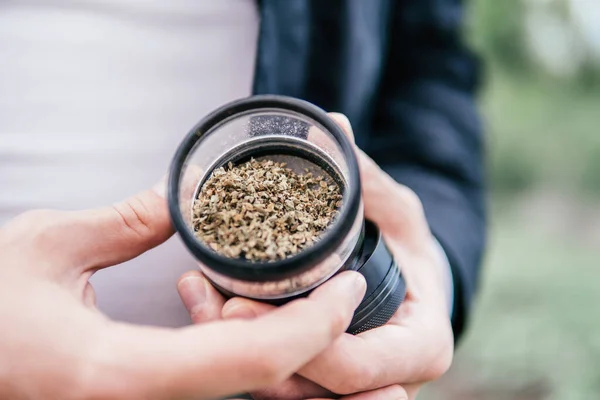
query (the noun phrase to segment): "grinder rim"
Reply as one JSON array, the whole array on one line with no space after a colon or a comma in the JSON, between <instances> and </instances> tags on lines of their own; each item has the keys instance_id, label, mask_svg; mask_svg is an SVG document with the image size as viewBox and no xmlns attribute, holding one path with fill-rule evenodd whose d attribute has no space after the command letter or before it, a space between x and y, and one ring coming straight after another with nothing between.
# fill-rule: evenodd
<instances>
[{"instance_id":1,"label":"grinder rim","mask_svg":"<svg viewBox=\"0 0 600 400\"><path fill-rule=\"evenodd\" d=\"M187 248L197 260L216 272L234 279L256 282L275 281L285 279L309 270L327 258L333 250L339 247L351 229L359 211L361 187L358 164L353 147L341 128L320 108L306 101L286 96L274 95L255 95L225 104L206 116L192 128L178 148L172 161L168 178L167 197L169 210L173 224ZM346 204L340 211L336 221L317 242L307 249L286 259L267 262L255 262L223 256L211 249L196 238L185 222L180 209L179 183L189 154L203 137L222 122L237 115L263 109L289 111L308 117L319 124L331 134L340 147L348 167L349 173L345 190Z\"/></svg>"}]
</instances>

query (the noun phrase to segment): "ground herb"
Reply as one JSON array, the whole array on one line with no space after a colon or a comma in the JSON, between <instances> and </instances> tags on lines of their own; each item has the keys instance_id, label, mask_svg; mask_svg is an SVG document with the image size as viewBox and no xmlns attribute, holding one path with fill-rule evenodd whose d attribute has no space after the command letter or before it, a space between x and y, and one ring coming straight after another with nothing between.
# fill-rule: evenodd
<instances>
[{"instance_id":1,"label":"ground herb","mask_svg":"<svg viewBox=\"0 0 600 400\"><path fill-rule=\"evenodd\" d=\"M231 258L244 258L251 261L274 261L290 257L315 243L335 218L342 203L340 188L329 176L317 176L307 170L299 175L284 164L265 159L258 161L253 159L240 165L228 164L227 168L218 168L204 184L193 206L193 227L197 237L218 253Z\"/></svg>"}]
</instances>

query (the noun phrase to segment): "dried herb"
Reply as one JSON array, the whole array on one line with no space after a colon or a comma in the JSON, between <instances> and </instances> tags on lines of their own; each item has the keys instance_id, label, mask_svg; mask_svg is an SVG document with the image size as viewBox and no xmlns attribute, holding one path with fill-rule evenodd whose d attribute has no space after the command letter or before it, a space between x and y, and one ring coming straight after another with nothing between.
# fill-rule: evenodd
<instances>
[{"instance_id":1,"label":"dried herb","mask_svg":"<svg viewBox=\"0 0 600 400\"><path fill-rule=\"evenodd\" d=\"M286 167L286 164L264 159L259 161L253 159L243 164L217 169L204 184L193 206L193 224L196 236L218 253L231 258L243 258L253 261L273 261L290 257L315 243L335 218L342 203L342 197L339 186L328 176L316 176L307 170L301 175Z\"/></svg>"}]
</instances>

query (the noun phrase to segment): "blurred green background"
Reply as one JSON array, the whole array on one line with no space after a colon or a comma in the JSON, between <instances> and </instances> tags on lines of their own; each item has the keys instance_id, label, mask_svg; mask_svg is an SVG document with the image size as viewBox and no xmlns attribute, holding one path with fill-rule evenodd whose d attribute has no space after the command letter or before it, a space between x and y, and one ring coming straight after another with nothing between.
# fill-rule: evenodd
<instances>
[{"instance_id":1,"label":"blurred green background","mask_svg":"<svg viewBox=\"0 0 600 400\"><path fill-rule=\"evenodd\" d=\"M420 398L425 400L452 399L470 400L533 399L571 400L600 398L600 206L600 89L600 0L470 0L467 33L473 47L487 62L485 81L480 102L488 137L490 192L490 240L480 292L468 332L458 349L453 367L442 380L427 387Z\"/></svg>"}]
</instances>

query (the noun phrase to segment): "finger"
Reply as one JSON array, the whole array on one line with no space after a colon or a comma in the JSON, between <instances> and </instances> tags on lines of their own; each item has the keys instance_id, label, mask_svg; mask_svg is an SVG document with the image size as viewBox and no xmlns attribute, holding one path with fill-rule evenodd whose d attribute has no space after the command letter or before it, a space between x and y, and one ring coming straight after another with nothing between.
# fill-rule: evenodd
<instances>
[{"instance_id":1,"label":"finger","mask_svg":"<svg viewBox=\"0 0 600 400\"><path fill-rule=\"evenodd\" d=\"M385 172L368 156L361 150L356 147L360 171L365 214L366 218L377 224L385 235L415 242L419 242L425 237L430 235L428 224L426 220L421 201L415 193L407 187L398 183ZM385 199L385 207L382 207L382 199Z\"/></svg>"},{"instance_id":2,"label":"finger","mask_svg":"<svg viewBox=\"0 0 600 400\"><path fill-rule=\"evenodd\" d=\"M220 319L222 310L225 300L221 294L213 287L199 271L190 271L181 276L177 284L177 288L182 301L188 312L193 323L197 324Z\"/></svg>"},{"instance_id":3,"label":"finger","mask_svg":"<svg viewBox=\"0 0 600 400\"><path fill-rule=\"evenodd\" d=\"M30 257L30 263L44 265L49 263L63 266L62 270L79 267L86 271L91 271L123 262L135 257L165 241L173 234L166 199L160 194L164 192L164 180L153 189L145 191L112 206L89 210L69 212L62 212L47 210L35 210L21 215L11 222L11 234L20 241L19 249Z\"/></svg>"},{"instance_id":4,"label":"finger","mask_svg":"<svg viewBox=\"0 0 600 400\"><path fill-rule=\"evenodd\" d=\"M399 385L394 385L383 388L374 390L348 396L345 396L340 399L344 400L408 400L408 395L406 391Z\"/></svg>"},{"instance_id":5,"label":"finger","mask_svg":"<svg viewBox=\"0 0 600 400\"><path fill-rule=\"evenodd\" d=\"M103 365L124 372L118 376L122 385L135 392L130 398L162 398L217 397L271 386L282 382L328 346L347 329L354 311L364 296L366 284L361 275L355 272L344 272L317 288L308 298L291 302L261 317L250 321L237 319L190 327L174 333L163 329L122 326L114 327L109 335L103 335L102 345L110 347L93 352L103 357ZM101 370L98 375L99 387L103 387ZM118 389L121 385L113 382L109 387ZM103 380L115 378L114 373ZM110 364L118 363L118 368Z\"/></svg>"},{"instance_id":6,"label":"finger","mask_svg":"<svg viewBox=\"0 0 600 400\"><path fill-rule=\"evenodd\" d=\"M166 200L162 195L164 182L149 190L145 191L112 206L89 210L72 212L59 224L55 224L51 230L46 233L50 242L60 249L65 263L74 266L79 266L87 270L97 269L121 263L133 258L151 249L165 241L173 234Z\"/></svg>"},{"instance_id":7,"label":"finger","mask_svg":"<svg viewBox=\"0 0 600 400\"><path fill-rule=\"evenodd\" d=\"M135 257L163 242L173 234L166 199L160 195L163 189L157 188L143 192L110 207L75 212L33 211L23 214L13 222L19 237L23 237L27 247L26 255L45 264L49 258L56 264L68 269L72 267L80 267L87 271L117 264Z\"/></svg>"},{"instance_id":8,"label":"finger","mask_svg":"<svg viewBox=\"0 0 600 400\"><path fill-rule=\"evenodd\" d=\"M222 310L221 315L224 319L231 319L236 318L251 319L265 314L277 308L275 306L243 298L236 297L231 299L226 302Z\"/></svg>"},{"instance_id":9,"label":"finger","mask_svg":"<svg viewBox=\"0 0 600 400\"><path fill-rule=\"evenodd\" d=\"M312 143L323 149L327 149L337 145L331 135L318 126L312 125L309 129L307 136L307 140ZM351 125L347 117L340 113L328 113L329 117L339 126L341 127L345 135L349 138L352 143L354 143L354 137Z\"/></svg>"},{"instance_id":10,"label":"finger","mask_svg":"<svg viewBox=\"0 0 600 400\"><path fill-rule=\"evenodd\" d=\"M240 297L234 297L226 302L224 306L221 314L224 319L240 318L247 319L256 318L256 317L267 313L271 311L276 307L272 305L249 299ZM339 255L335 254L321 263L321 268L326 271L330 271L332 267L339 265L341 261Z\"/></svg>"},{"instance_id":11,"label":"finger","mask_svg":"<svg viewBox=\"0 0 600 400\"><path fill-rule=\"evenodd\" d=\"M299 371L300 375L334 392L344 394L354 393L378 387L383 387L397 382L412 383L434 380L443 374L451 365L453 350L452 335L445 332L450 326L433 326L420 329L412 327L388 325L363 333L357 336L343 335L328 348ZM340 371L340 366L344 366L343 374L332 374L331 371Z\"/></svg>"},{"instance_id":12,"label":"finger","mask_svg":"<svg viewBox=\"0 0 600 400\"><path fill-rule=\"evenodd\" d=\"M336 398L337 396L333 393L298 375L294 375L283 383L269 388L252 392L252 397L256 400L291 400L317 398Z\"/></svg>"},{"instance_id":13,"label":"finger","mask_svg":"<svg viewBox=\"0 0 600 400\"><path fill-rule=\"evenodd\" d=\"M109 207L93 210L79 212L77 229L78 237L73 245L75 251L79 250L84 259L84 264L91 268L102 268L127 261L164 242L173 234L166 199L155 190L148 190Z\"/></svg>"},{"instance_id":14,"label":"finger","mask_svg":"<svg viewBox=\"0 0 600 400\"><path fill-rule=\"evenodd\" d=\"M344 114L333 112L327 114L342 128L342 129L346 135L351 141L353 144L355 140L352 127L350 121Z\"/></svg>"},{"instance_id":15,"label":"finger","mask_svg":"<svg viewBox=\"0 0 600 400\"><path fill-rule=\"evenodd\" d=\"M355 147L360 169L363 197L366 217L378 225L384 232L388 231L396 235L403 232L408 236L414 237L418 234L424 235L428 234L428 227L420 200L412 190L398 183L386 173L369 157L359 148ZM328 114L344 131L349 138L354 142L353 130L350 122L344 114L332 112ZM386 203L394 207L394 212L390 212L389 207L381 207L381 199L387 199Z\"/></svg>"},{"instance_id":16,"label":"finger","mask_svg":"<svg viewBox=\"0 0 600 400\"><path fill-rule=\"evenodd\" d=\"M422 385L423 384L407 384L409 385L404 385L404 389L405 389L408 395L408 399L410 400L414 400L416 399Z\"/></svg>"}]
</instances>

